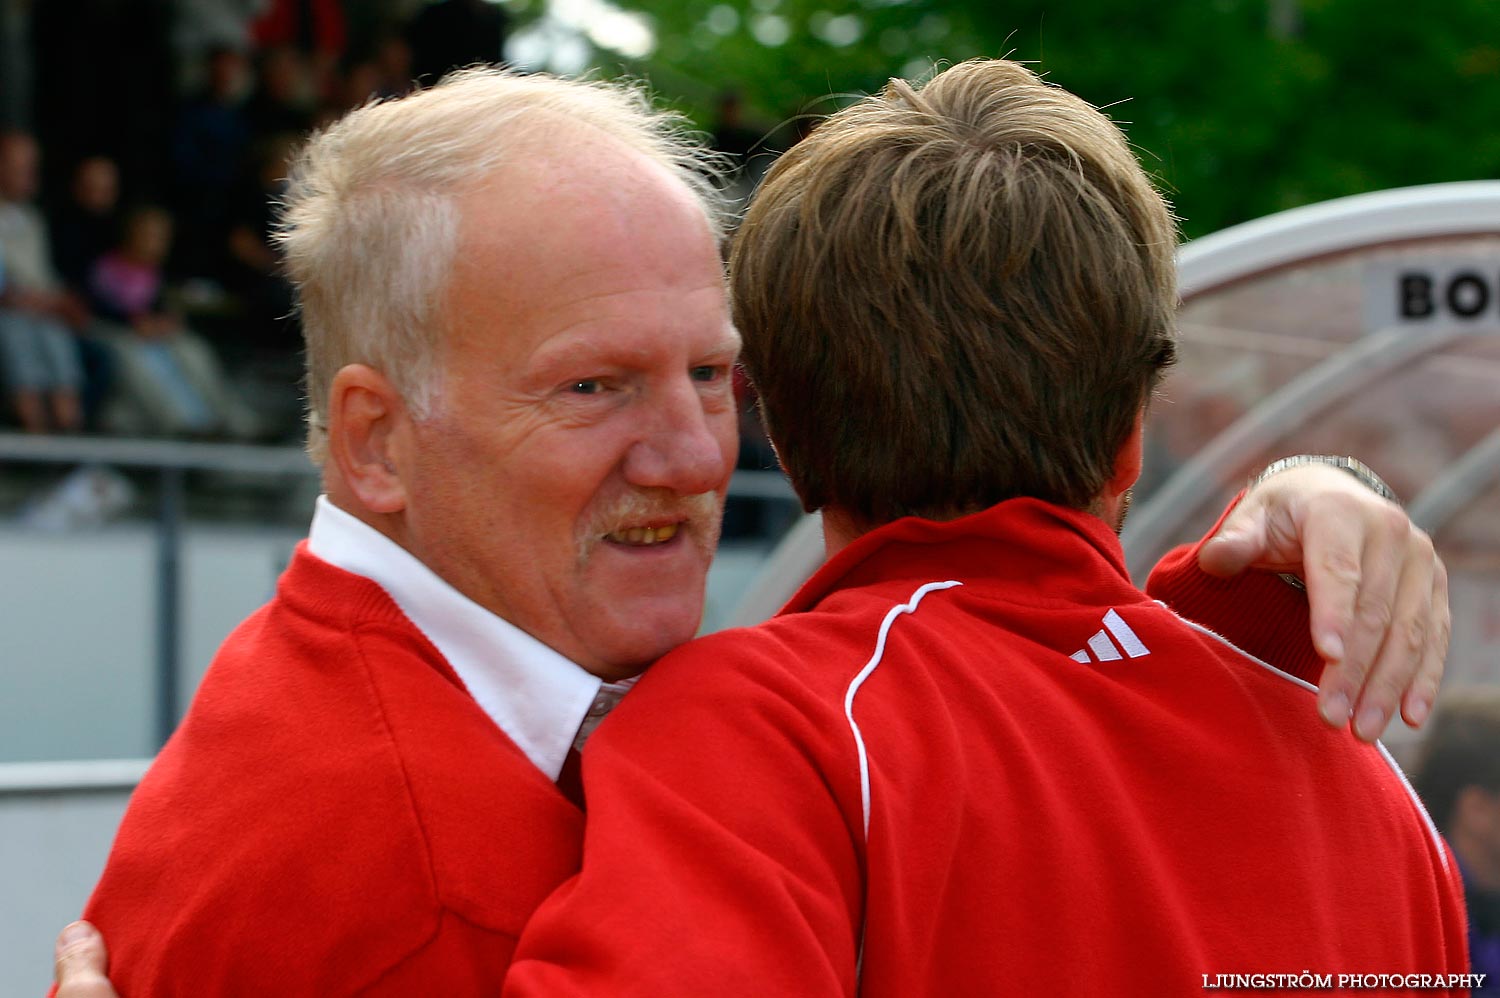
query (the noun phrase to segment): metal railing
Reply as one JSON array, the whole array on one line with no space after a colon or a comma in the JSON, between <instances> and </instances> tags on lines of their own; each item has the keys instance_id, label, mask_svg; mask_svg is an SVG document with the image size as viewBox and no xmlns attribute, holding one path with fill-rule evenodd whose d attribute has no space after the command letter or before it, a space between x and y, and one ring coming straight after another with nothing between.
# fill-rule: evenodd
<instances>
[{"instance_id":1,"label":"metal railing","mask_svg":"<svg viewBox=\"0 0 1500 998\"><path fill-rule=\"evenodd\" d=\"M0 763L0 797L26 795L128 791L137 785L149 767L152 759L102 759L52 762Z\"/></svg>"},{"instance_id":2,"label":"metal railing","mask_svg":"<svg viewBox=\"0 0 1500 998\"><path fill-rule=\"evenodd\" d=\"M179 687L182 670L180 655L182 532L185 515L186 475L194 471L261 476L288 476L303 479L314 478L319 472L301 448L100 437L66 437L0 433L0 464L93 465L154 471L159 485L156 506L156 670L154 722L157 745L165 743L181 715ZM783 474L774 471L735 471L728 491L731 499L796 500Z\"/></svg>"}]
</instances>

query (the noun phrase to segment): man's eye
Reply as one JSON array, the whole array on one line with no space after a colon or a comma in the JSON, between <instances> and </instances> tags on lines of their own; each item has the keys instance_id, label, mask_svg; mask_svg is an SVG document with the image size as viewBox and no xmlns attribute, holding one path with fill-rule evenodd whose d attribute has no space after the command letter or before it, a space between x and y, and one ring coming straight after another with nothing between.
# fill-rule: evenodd
<instances>
[{"instance_id":1,"label":"man's eye","mask_svg":"<svg viewBox=\"0 0 1500 998\"><path fill-rule=\"evenodd\" d=\"M692 378L696 381L703 382L712 382L717 380L724 375L724 370L721 366L713 365L704 365L692 368L690 373Z\"/></svg>"},{"instance_id":2,"label":"man's eye","mask_svg":"<svg viewBox=\"0 0 1500 998\"><path fill-rule=\"evenodd\" d=\"M602 382L597 379L583 379L571 383L569 390L573 393L584 395L591 395L598 394L602 389Z\"/></svg>"}]
</instances>

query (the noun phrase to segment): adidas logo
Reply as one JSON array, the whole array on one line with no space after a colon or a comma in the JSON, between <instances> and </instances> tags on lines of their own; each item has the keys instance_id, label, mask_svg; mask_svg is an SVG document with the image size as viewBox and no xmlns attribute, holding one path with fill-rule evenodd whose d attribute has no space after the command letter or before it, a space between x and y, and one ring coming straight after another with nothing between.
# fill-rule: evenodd
<instances>
[{"instance_id":1,"label":"adidas logo","mask_svg":"<svg viewBox=\"0 0 1500 998\"><path fill-rule=\"evenodd\" d=\"M1069 657L1080 663L1115 661L1124 657L1137 658L1149 655L1150 651L1114 609L1110 609L1103 619L1104 628L1095 633L1088 641L1086 648L1076 651Z\"/></svg>"}]
</instances>

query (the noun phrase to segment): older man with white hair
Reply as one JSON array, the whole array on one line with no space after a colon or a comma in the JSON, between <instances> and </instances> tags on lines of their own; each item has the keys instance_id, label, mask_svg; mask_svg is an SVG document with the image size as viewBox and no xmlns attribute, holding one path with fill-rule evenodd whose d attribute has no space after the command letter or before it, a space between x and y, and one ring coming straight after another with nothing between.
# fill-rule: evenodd
<instances>
[{"instance_id":1,"label":"older man with white hair","mask_svg":"<svg viewBox=\"0 0 1500 998\"><path fill-rule=\"evenodd\" d=\"M635 675L695 632L737 440L730 376L740 344L727 309L719 248L723 212L699 147L634 88L471 69L405 99L360 108L311 141L294 172L281 236L308 340L309 443L327 491L274 599L234 632L216 658L186 719L136 793L87 916L105 930L122 994L493 994L530 912L579 866L583 813L571 792L578 746ZM1351 626L1359 604L1390 611L1399 624L1447 622L1440 567L1424 538L1377 498L1286 473L1249 494L1213 547L1232 568L1258 559L1274 529L1334 554L1309 566L1316 622L1350 646L1333 685L1367 688L1389 714L1403 688L1409 713L1419 715L1441 668L1444 628L1413 654ZM59 964L64 996L106 993L99 938L74 926ZM1214 597L1184 611L1213 617ZM1307 640L1305 615L1284 623Z\"/></svg>"},{"instance_id":2,"label":"older man with white hair","mask_svg":"<svg viewBox=\"0 0 1500 998\"><path fill-rule=\"evenodd\" d=\"M232 634L215 660L185 721L137 792L89 912L112 939L124 992L161 994L187 982L213 993L467 993L496 980L532 907L577 864L582 814L556 786L580 733L634 674L695 633L737 439L730 375L739 343L724 306L717 205L694 148L634 90L478 71L406 100L365 108L311 143L293 176L281 243L301 295L308 347L309 449L322 466L326 493L273 601Z\"/></svg>"}]
</instances>

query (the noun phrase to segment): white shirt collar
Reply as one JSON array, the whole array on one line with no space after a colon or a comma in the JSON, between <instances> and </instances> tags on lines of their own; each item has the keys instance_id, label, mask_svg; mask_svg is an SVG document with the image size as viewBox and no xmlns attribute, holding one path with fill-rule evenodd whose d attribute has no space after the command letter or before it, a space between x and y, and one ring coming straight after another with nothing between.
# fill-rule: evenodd
<instances>
[{"instance_id":1,"label":"white shirt collar","mask_svg":"<svg viewBox=\"0 0 1500 998\"><path fill-rule=\"evenodd\" d=\"M580 744L634 681L607 684L540 641L461 594L410 553L377 530L319 496L307 541L312 554L332 565L377 583L445 658L482 709L548 777L556 781L569 749Z\"/></svg>"}]
</instances>

